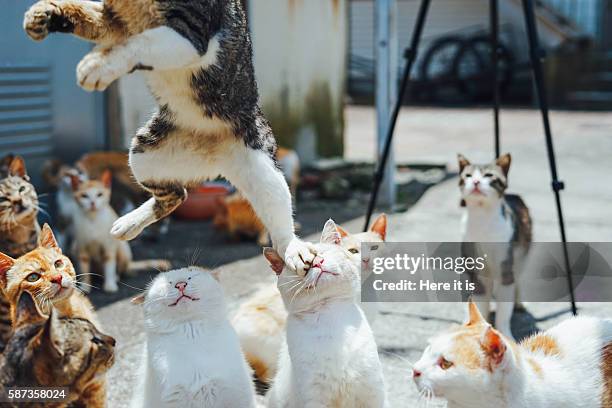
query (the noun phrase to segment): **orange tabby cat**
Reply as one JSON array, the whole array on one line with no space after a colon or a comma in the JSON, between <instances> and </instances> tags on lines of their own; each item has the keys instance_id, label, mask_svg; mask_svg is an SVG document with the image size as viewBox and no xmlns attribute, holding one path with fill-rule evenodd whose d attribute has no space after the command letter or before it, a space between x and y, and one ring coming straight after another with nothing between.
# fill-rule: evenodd
<instances>
[{"instance_id":1,"label":"orange tabby cat","mask_svg":"<svg viewBox=\"0 0 612 408\"><path fill-rule=\"evenodd\" d=\"M79 318L87 319L98 326L92 305L86 297L76 290L76 273L70 259L63 254L57 243L50 227L46 223L42 229L37 248L16 259L0 252L0 285L11 306L11 319L15 320L15 309L19 295L24 291L30 292L33 296L42 312L49 315L52 306L56 307L60 317Z\"/></svg>"}]
</instances>

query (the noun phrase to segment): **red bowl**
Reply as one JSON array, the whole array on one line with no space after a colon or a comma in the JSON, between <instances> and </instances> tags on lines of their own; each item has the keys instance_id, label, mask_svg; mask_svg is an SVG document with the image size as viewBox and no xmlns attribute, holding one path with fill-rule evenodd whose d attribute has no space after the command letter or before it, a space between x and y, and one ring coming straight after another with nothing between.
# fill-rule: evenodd
<instances>
[{"instance_id":1,"label":"red bowl","mask_svg":"<svg viewBox=\"0 0 612 408\"><path fill-rule=\"evenodd\" d=\"M174 214L177 218L189 220L204 220L211 219L215 215L219 205L219 199L227 196L231 192L228 187L218 184L206 184L190 191L187 199L182 205L177 208Z\"/></svg>"}]
</instances>

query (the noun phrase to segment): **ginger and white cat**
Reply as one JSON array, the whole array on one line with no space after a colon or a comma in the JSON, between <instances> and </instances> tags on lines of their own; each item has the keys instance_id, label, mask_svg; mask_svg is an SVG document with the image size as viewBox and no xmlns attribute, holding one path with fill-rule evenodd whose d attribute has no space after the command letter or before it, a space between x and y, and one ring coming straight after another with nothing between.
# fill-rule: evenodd
<instances>
[{"instance_id":1,"label":"ginger and white cat","mask_svg":"<svg viewBox=\"0 0 612 408\"><path fill-rule=\"evenodd\" d=\"M212 1L118 0L93 1L75 0L41 0L30 8L24 18L24 29L32 39L40 41L53 32L71 33L97 45L77 65L77 81L86 91L103 90L119 78L137 70L145 75L151 92L157 99L159 108L148 123L134 136L130 150L130 166L137 182L153 196L137 209L117 220L112 227L112 236L129 241L137 236L148 226L169 215L187 198L187 187L222 174L245 195L270 233L275 247L284 255L289 267L303 276L315 256L312 247L295 236L290 191L274 160L276 144L271 127L261 111L252 58L252 47L246 17L241 0Z\"/></svg>"},{"instance_id":2,"label":"ginger and white cat","mask_svg":"<svg viewBox=\"0 0 612 408\"><path fill-rule=\"evenodd\" d=\"M463 325L432 339L420 360L414 365L413 374L414 381L422 394L447 400L450 408L612 408L612 321L586 317L571 318L546 331L517 344L489 325L483 317L474 303L470 302L467 322Z\"/></svg>"},{"instance_id":3,"label":"ginger and white cat","mask_svg":"<svg viewBox=\"0 0 612 408\"><path fill-rule=\"evenodd\" d=\"M462 225L463 233L464 251L476 251L486 253L486 270L470 277L478 284L473 297L485 316L489 315L491 299L496 299L496 308L495 327L508 337L512 337L511 320L518 291L518 274L524 264L532 238L532 224L528 209L519 195L506 194L511 157L508 153L488 165L475 165L463 156L459 155L461 202L466 208ZM475 253L463 253L472 257ZM480 243L478 247L472 243ZM493 243L488 245L481 243Z\"/></svg>"},{"instance_id":4,"label":"ginger and white cat","mask_svg":"<svg viewBox=\"0 0 612 408\"><path fill-rule=\"evenodd\" d=\"M171 266L167 260L151 260L134 262L129 244L124 241L119 241L110 235L109 230L118 217L110 204L112 176L111 172L107 170L102 175L102 180L89 180L83 181L79 176L73 175L72 180L73 195L76 207L73 217L72 229L74 234L73 247L73 253L78 258L79 271L82 277L83 289L88 292L91 288L92 265L101 267L104 274L104 292L117 292L119 275L126 273L132 273L140 269L158 269L167 270Z\"/></svg>"},{"instance_id":5,"label":"ginger and white cat","mask_svg":"<svg viewBox=\"0 0 612 408\"><path fill-rule=\"evenodd\" d=\"M158 274L144 294L134 299L133 303L142 304L147 342L141 385L132 404L133 408L183 407L188 408L247 408L256 406L254 386L249 368L241 351L237 336L228 319L223 291L214 274L197 267L191 267Z\"/></svg>"},{"instance_id":6,"label":"ginger and white cat","mask_svg":"<svg viewBox=\"0 0 612 408\"><path fill-rule=\"evenodd\" d=\"M242 349L257 378L264 383L270 383L276 374L280 349L283 343L287 314L280 292L275 284L266 284L242 303L234 315L232 323L238 334ZM387 216L383 213L376 220L368 232L350 234L339 226L337 228L342 238L342 246L354 255L353 259L358 265L360 261L361 244L365 242L382 242L386 239L387 223ZM377 303L361 302L358 294L356 299L364 312L370 326L375 320L378 313Z\"/></svg>"},{"instance_id":7,"label":"ginger and white cat","mask_svg":"<svg viewBox=\"0 0 612 408\"><path fill-rule=\"evenodd\" d=\"M386 406L385 384L374 336L364 314L355 299L360 289L360 269L352 253L341 245L342 238L334 222L330 220L325 226L320 243L316 245L317 253L313 266L304 277L299 277L286 268L282 258L271 248L263 252L278 276L278 287L288 313L286 328L286 341L281 352L278 371L267 397L270 408L330 407L347 408L377 408Z\"/></svg>"}]
</instances>

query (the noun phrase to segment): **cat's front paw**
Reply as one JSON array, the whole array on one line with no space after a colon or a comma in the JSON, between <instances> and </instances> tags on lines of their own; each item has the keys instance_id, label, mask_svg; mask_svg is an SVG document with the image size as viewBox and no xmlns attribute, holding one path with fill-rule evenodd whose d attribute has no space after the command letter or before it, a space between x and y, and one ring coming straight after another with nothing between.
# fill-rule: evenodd
<instances>
[{"instance_id":1,"label":"cat's front paw","mask_svg":"<svg viewBox=\"0 0 612 408\"><path fill-rule=\"evenodd\" d=\"M35 41L40 41L46 38L49 33L58 31L61 32L72 32L74 29L74 24L64 17L59 6L53 2L47 1L40 1L32 6L24 15L23 27L27 34Z\"/></svg>"},{"instance_id":2,"label":"cat's front paw","mask_svg":"<svg viewBox=\"0 0 612 408\"><path fill-rule=\"evenodd\" d=\"M116 239L127 241L134 239L149 225L155 221L155 215L146 203L140 207L125 215L120 218L114 223L110 233Z\"/></svg>"},{"instance_id":3,"label":"cat's front paw","mask_svg":"<svg viewBox=\"0 0 612 408\"><path fill-rule=\"evenodd\" d=\"M317 253L313 244L301 240L295 237L290 243L285 252L285 265L291 270L296 272L298 276L303 277L308 272Z\"/></svg>"},{"instance_id":4,"label":"cat's front paw","mask_svg":"<svg viewBox=\"0 0 612 408\"><path fill-rule=\"evenodd\" d=\"M86 55L79 63L77 67L77 81L82 88L88 91L103 91L113 82L130 71L128 61L124 58L115 55L112 49L110 50L95 50Z\"/></svg>"}]
</instances>

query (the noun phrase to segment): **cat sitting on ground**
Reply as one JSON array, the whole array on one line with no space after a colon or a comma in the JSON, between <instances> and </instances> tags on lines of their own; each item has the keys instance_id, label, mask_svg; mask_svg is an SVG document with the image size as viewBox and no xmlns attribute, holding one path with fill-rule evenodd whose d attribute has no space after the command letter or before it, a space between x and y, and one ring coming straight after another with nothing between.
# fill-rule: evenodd
<instances>
[{"instance_id":1,"label":"cat sitting on ground","mask_svg":"<svg viewBox=\"0 0 612 408\"><path fill-rule=\"evenodd\" d=\"M136 70L143 71L160 109L133 139L130 151L130 165L135 178L153 197L137 209L117 220L112 229L112 235L123 240L133 239L147 227L170 214L187 198L187 187L222 174L245 195L270 233L274 245L285 258L289 267L304 276L315 255L312 246L298 239L294 233L290 190L274 161L276 143L269 124L260 109L252 59L252 47L245 14L240 0L186 2L154 0L139 1L107 0L103 2L66 0L62 1L42 0L32 6L24 17L24 29L33 40L42 40L52 32L67 32L98 44L77 66L77 81L86 90L103 90L120 77Z\"/></svg>"},{"instance_id":2,"label":"cat sitting on ground","mask_svg":"<svg viewBox=\"0 0 612 408\"><path fill-rule=\"evenodd\" d=\"M430 398L438 397L448 400L448 408L603 408L612 408L612 321L587 317L571 318L544 332L536 335L518 344L491 327L482 316L474 303L470 302L467 322L463 325L432 339L420 360L414 365L413 378L421 394Z\"/></svg>"},{"instance_id":3,"label":"cat sitting on ground","mask_svg":"<svg viewBox=\"0 0 612 408\"><path fill-rule=\"evenodd\" d=\"M37 218L39 206L37 193L34 187L29 181L24 160L18 156L8 155L0 161L0 212L0 251L12 257L18 257L36 248L40 230ZM11 334L10 313L10 305L0 289L0 353Z\"/></svg>"},{"instance_id":4,"label":"cat sitting on ground","mask_svg":"<svg viewBox=\"0 0 612 408\"><path fill-rule=\"evenodd\" d=\"M99 380L113 364L115 340L111 337L103 334L88 320L77 318L59 318L57 311L51 309L49 318L42 314L30 294L25 290L17 300L15 310L15 331L7 345L5 353L0 354L0 399L5 400L8 388L25 387L29 388L62 387L68 388L66 398L56 405L49 402L30 403L26 406L35 408L67 406L72 403L89 408L101 408L105 406L105 391L92 394L93 388L98 392ZM2 407L24 407L23 403L10 404L5 402Z\"/></svg>"},{"instance_id":5,"label":"cat sitting on ground","mask_svg":"<svg viewBox=\"0 0 612 408\"><path fill-rule=\"evenodd\" d=\"M264 383L269 383L276 375L279 353L284 340L284 336L287 313L280 293L275 284L267 284L259 289L239 306L232 320L232 324L238 334L242 349L258 380ZM376 220L368 232L354 234L350 234L339 226L336 227L341 235L342 246L352 254L353 261L359 265L361 248L361 244L365 242L382 242L386 239L387 223L387 217L383 213ZM361 303L359 293L356 299L364 312L369 324L372 325L379 311L375 303Z\"/></svg>"},{"instance_id":6,"label":"cat sitting on ground","mask_svg":"<svg viewBox=\"0 0 612 408\"><path fill-rule=\"evenodd\" d=\"M129 244L124 241L118 241L110 235L109 230L118 217L110 204L112 177L111 172L107 170L103 172L101 180L93 180L83 181L77 176L72 176L72 182L73 196L77 206L73 219L74 240L72 253L77 257L79 264L79 269L84 285L83 290L88 292L91 287L92 270L102 269L104 276L104 292L117 292L119 275L145 269L155 269L168 270L171 266L167 260L153 260L134 262ZM101 267L92 269L92 265Z\"/></svg>"},{"instance_id":7,"label":"cat sitting on ground","mask_svg":"<svg viewBox=\"0 0 612 408\"><path fill-rule=\"evenodd\" d=\"M281 352L278 371L267 397L270 408L327 407L350 408L377 408L386 406L385 387L381 364L373 334L363 312L354 299L360 289L360 271L352 253L341 246L341 236L334 222L330 220L325 226L320 243L316 245L317 254L312 267L304 277L297 276L285 267L283 260L274 249L268 249L263 252L278 276L278 287L288 313L286 328L286 342Z\"/></svg>"},{"instance_id":8,"label":"cat sitting on ground","mask_svg":"<svg viewBox=\"0 0 612 408\"><path fill-rule=\"evenodd\" d=\"M524 264L532 238L532 224L528 209L520 196L506 194L511 157L508 153L488 165L475 165L463 156L459 155L461 202L467 208L462 223L464 256L476 256L486 253L486 270L470 277L477 283L474 299L485 316L489 316L491 298L497 299L495 327L508 337L513 338L510 325L518 290L518 274ZM491 243L491 245L480 245L479 249L473 243Z\"/></svg>"},{"instance_id":9,"label":"cat sitting on ground","mask_svg":"<svg viewBox=\"0 0 612 408\"><path fill-rule=\"evenodd\" d=\"M224 294L215 274L196 267L191 267L159 274L144 293L132 301L143 306L147 344L143 367L142 384L132 406L149 408L168 407L203 408L255 407L255 392L249 368L240 349L238 339L228 320Z\"/></svg>"}]
</instances>

